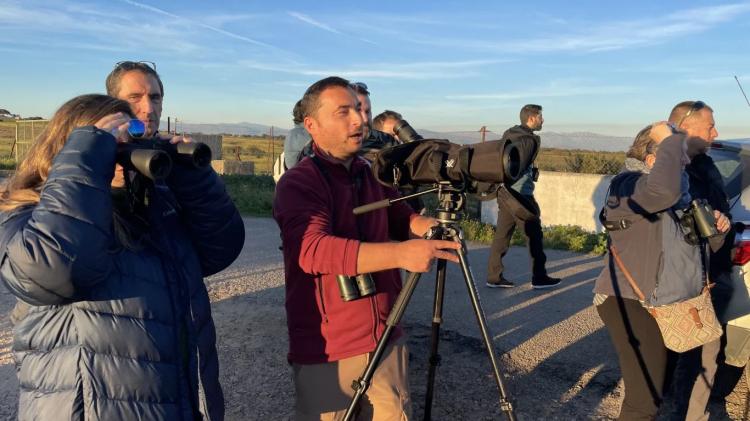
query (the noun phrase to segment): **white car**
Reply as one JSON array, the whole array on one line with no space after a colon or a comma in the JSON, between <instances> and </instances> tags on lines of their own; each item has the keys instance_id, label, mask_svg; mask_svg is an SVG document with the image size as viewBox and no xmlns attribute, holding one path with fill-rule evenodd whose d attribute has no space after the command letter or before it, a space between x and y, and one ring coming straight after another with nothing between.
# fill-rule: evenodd
<instances>
[{"instance_id":1,"label":"white car","mask_svg":"<svg viewBox=\"0 0 750 421\"><path fill-rule=\"evenodd\" d=\"M727 330L726 363L736 367L745 367L750 357L750 172L750 139L743 140L719 141L712 143L709 153L723 177L726 191L729 197L733 221L737 232L733 254L733 267L731 278L734 289L727 313L728 325ZM745 377L750 383L750 375Z\"/></svg>"}]
</instances>

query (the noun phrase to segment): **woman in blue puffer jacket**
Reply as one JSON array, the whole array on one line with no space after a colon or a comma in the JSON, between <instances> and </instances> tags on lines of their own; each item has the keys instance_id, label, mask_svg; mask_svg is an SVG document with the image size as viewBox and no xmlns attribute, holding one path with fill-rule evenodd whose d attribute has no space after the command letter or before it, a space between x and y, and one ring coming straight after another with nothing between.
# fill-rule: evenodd
<instances>
[{"instance_id":1,"label":"woman in blue puffer jacket","mask_svg":"<svg viewBox=\"0 0 750 421\"><path fill-rule=\"evenodd\" d=\"M0 188L0 279L19 300L19 306L28 308L14 326L13 354L18 368L20 391L18 418L22 420L223 420L224 408L209 298L202 278L226 268L238 256L244 242L243 221L212 168L194 168L176 161L170 176L163 181L153 182L115 164L119 142L128 142L127 128L131 113L128 103L103 95L82 95L67 102L56 113L5 187Z\"/></svg>"}]
</instances>

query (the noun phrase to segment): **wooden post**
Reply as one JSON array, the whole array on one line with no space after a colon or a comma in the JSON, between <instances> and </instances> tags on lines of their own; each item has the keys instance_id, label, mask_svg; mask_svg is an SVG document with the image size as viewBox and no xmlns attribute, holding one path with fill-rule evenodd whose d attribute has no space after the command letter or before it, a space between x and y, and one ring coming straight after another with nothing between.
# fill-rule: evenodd
<instances>
[{"instance_id":1,"label":"wooden post","mask_svg":"<svg viewBox=\"0 0 750 421\"><path fill-rule=\"evenodd\" d=\"M18 162L18 146L17 148L19 132L18 129L18 122L16 122L15 133L15 138L14 143L12 147L11 152L15 158L16 164L17 166Z\"/></svg>"},{"instance_id":2,"label":"wooden post","mask_svg":"<svg viewBox=\"0 0 750 421\"><path fill-rule=\"evenodd\" d=\"M481 134L481 142L485 142L487 132L492 132L489 130L487 130L486 126L482 126L479 130L479 131Z\"/></svg>"}]
</instances>

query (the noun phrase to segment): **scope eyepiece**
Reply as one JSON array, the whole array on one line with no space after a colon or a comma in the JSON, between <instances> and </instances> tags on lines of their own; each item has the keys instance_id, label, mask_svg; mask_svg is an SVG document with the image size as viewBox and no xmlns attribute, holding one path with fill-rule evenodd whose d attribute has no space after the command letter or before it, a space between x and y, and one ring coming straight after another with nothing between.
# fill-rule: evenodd
<instances>
[{"instance_id":1,"label":"scope eyepiece","mask_svg":"<svg viewBox=\"0 0 750 421\"><path fill-rule=\"evenodd\" d=\"M410 142L423 139L407 121L402 119L395 123L393 127L394 134L398 137L398 139L404 143Z\"/></svg>"}]
</instances>

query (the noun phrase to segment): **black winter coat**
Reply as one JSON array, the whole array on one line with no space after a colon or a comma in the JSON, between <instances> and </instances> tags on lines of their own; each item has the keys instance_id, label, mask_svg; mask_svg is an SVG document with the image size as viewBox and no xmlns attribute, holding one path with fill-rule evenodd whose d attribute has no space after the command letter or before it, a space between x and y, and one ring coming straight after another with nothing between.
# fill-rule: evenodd
<instances>
[{"instance_id":1,"label":"black winter coat","mask_svg":"<svg viewBox=\"0 0 750 421\"><path fill-rule=\"evenodd\" d=\"M224 269L238 256L244 242L244 224L217 175L210 168L197 170L176 166L166 184L154 187L148 208L151 240L141 252L122 248L114 235L111 186L116 146L111 135L91 127L75 129L52 165L38 204L2 214L0 218L0 278L14 295L30 306L28 313L15 325L13 348L20 383L19 420L223 420L224 402L218 379L219 370L209 298L202 278Z\"/></svg>"}]
</instances>

